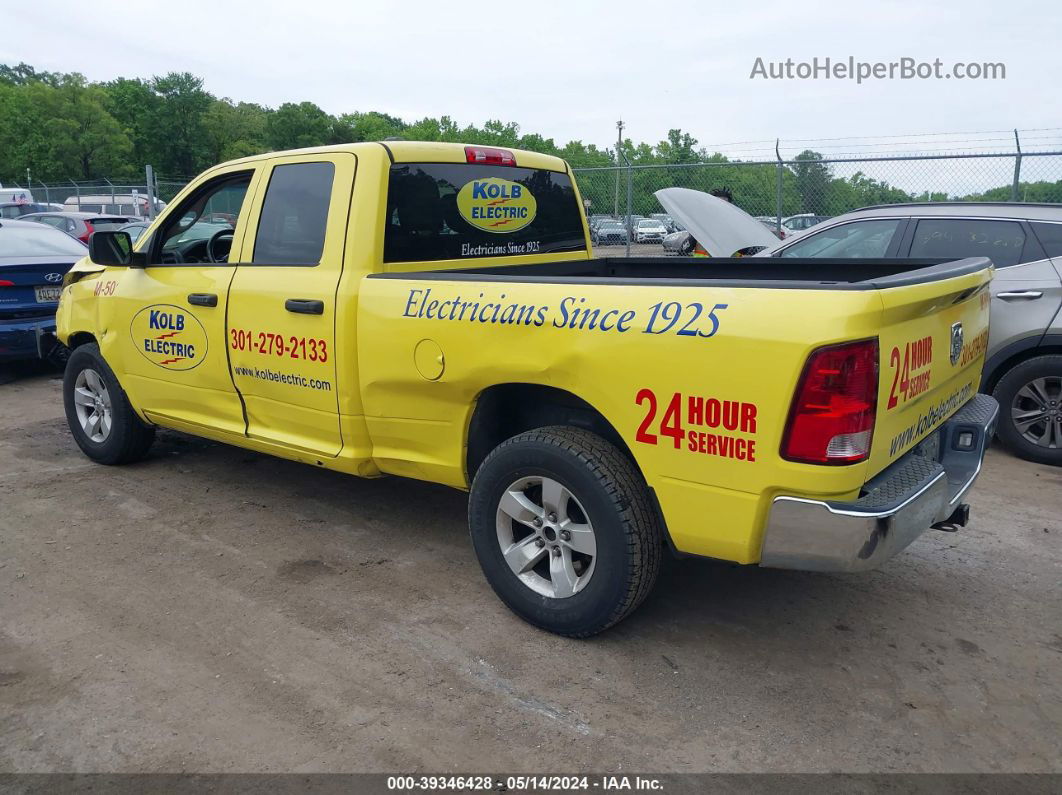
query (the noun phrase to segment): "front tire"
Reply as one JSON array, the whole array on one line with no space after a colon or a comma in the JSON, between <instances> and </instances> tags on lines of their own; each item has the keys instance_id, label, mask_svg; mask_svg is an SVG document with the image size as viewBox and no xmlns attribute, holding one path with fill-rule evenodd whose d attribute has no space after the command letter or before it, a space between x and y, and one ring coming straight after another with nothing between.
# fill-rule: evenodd
<instances>
[{"instance_id":1,"label":"front tire","mask_svg":"<svg viewBox=\"0 0 1062 795\"><path fill-rule=\"evenodd\" d=\"M147 453L154 440L155 428L143 423L133 410L124 391L113 372L101 355L98 346L94 343L78 347L71 353L66 365L63 384L64 404L69 427L76 442L83 452L95 462L108 465L129 463L142 459Z\"/></svg>"},{"instance_id":2,"label":"front tire","mask_svg":"<svg viewBox=\"0 0 1062 795\"><path fill-rule=\"evenodd\" d=\"M996 385L992 395L999 401L1001 414L997 434L1005 447L1020 458L1045 464L1062 465L1062 355L1042 355L1024 361L1009 370Z\"/></svg>"},{"instance_id":3,"label":"front tire","mask_svg":"<svg viewBox=\"0 0 1062 795\"><path fill-rule=\"evenodd\" d=\"M509 439L491 452L476 474L470 493L469 520L473 545L486 578L499 597L521 618L548 631L571 637L587 637L607 629L631 613L651 590L658 573L662 550L661 527L644 481L632 462L607 440L585 430L558 426L533 430Z\"/></svg>"}]
</instances>

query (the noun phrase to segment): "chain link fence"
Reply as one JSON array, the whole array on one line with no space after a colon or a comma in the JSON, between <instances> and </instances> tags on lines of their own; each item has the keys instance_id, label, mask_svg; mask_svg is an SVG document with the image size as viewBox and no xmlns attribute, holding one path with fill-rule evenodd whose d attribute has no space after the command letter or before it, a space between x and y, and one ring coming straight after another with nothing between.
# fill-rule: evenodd
<instances>
[{"instance_id":1,"label":"chain link fence","mask_svg":"<svg viewBox=\"0 0 1062 795\"><path fill-rule=\"evenodd\" d=\"M808 159L776 159L753 161L720 160L683 164L634 164L619 167L573 168L589 215L619 220L626 229L630 244L594 245L602 255L634 254L640 256L675 253L658 242L643 243L636 240L638 219L667 215L653 193L663 188L680 187L727 196L736 205L778 232L812 222L791 218L803 214L821 219L871 205L921 201L1018 201L1062 203L1062 151L1010 152ZM33 181L27 186L36 202L95 212L150 216L149 195L156 197L156 211L173 199L189 180L153 175L152 184L93 180L50 182ZM5 187L24 188L26 183L5 182ZM663 219L669 230L675 229L672 221Z\"/></svg>"},{"instance_id":2,"label":"chain link fence","mask_svg":"<svg viewBox=\"0 0 1062 795\"><path fill-rule=\"evenodd\" d=\"M660 244L638 243L637 223L644 218L667 215L653 194L662 188L683 187L723 196L776 231L786 234L789 226L801 232L807 222L792 217L806 214L819 220L871 205L939 201L1018 201L1062 203L1062 152L971 154L714 162L573 169L589 215L619 220L625 226L631 245L594 246L610 256L628 252L639 256L672 253Z\"/></svg>"},{"instance_id":3,"label":"chain link fence","mask_svg":"<svg viewBox=\"0 0 1062 795\"><path fill-rule=\"evenodd\" d=\"M189 180L155 177L150 186L146 178L141 182L120 181L115 183L108 179L51 181L47 182L36 180L4 181L4 189L25 190L27 201L57 209L61 206L63 210L147 217L153 217L149 196L154 198L155 212L160 210L177 195Z\"/></svg>"}]
</instances>

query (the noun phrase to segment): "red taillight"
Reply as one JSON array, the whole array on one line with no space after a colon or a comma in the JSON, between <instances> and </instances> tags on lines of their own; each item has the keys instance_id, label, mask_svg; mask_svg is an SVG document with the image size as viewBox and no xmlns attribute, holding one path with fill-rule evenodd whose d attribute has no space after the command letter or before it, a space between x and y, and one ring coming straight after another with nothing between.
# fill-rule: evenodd
<instances>
[{"instance_id":1,"label":"red taillight","mask_svg":"<svg viewBox=\"0 0 1062 795\"><path fill-rule=\"evenodd\" d=\"M782 457L788 460L820 464L850 464L865 460L869 454L873 434L878 386L878 342L876 338L857 342L819 348L810 355L794 397L781 449Z\"/></svg>"},{"instance_id":2,"label":"red taillight","mask_svg":"<svg viewBox=\"0 0 1062 795\"><path fill-rule=\"evenodd\" d=\"M14 286L14 282L9 280L4 279L0 279L0 287L10 287Z\"/></svg>"},{"instance_id":3,"label":"red taillight","mask_svg":"<svg viewBox=\"0 0 1062 795\"><path fill-rule=\"evenodd\" d=\"M94 231L93 225L89 222L85 220L85 232L78 239L85 243L87 245L89 241L89 238Z\"/></svg>"},{"instance_id":4,"label":"red taillight","mask_svg":"<svg viewBox=\"0 0 1062 795\"><path fill-rule=\"evenodd\" d=\"M507 150L489 147L467 146L465 148L466 159L467 163L496 165L507 166L515 166L516 162L513 153Z\"/></svg>"}]
</instances>

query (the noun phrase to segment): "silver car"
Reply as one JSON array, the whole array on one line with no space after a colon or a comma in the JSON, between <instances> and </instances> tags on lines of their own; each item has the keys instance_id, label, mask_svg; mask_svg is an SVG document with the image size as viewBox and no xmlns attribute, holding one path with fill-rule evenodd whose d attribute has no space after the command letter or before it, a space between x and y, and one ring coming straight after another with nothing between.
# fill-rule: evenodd
<instances>
[{"instance_id":1,"label":"silver car","mask_svg":"<svg viewBox=\"0 0 1062 795\"><path fill-rule=\"evenodd\" d=\"M972 256L988 256L998 268L991 285L991 327L981 390L994 395L1002 408L998 436L1004 445L1022 458L1062 466L1062 210L1062 206L1046 204L949 202L888 205L866 208L822 222L799 237L776 244L758 255L780 257L897 258L955 259Z\"/></svg>"}]
</instances>

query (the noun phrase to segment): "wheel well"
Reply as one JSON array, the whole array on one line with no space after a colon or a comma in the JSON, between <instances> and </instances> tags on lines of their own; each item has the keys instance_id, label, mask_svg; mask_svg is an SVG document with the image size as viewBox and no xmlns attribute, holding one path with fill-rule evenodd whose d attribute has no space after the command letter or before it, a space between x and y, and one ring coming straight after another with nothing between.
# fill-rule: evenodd
<instances>
[{"instance_id":1,"label":"wheel well","mask_svg":"<svg viewBox=\"0 0 1062 795\"><path fill-rule=\"evenodd\" d=\"M492 450L508 438L535 428L556 425L577 427L596 433L614 444L633 462L634 458L629 448L621 436L602 414L584 400L564 390L534 384L510 383L491 387L480 394L469 426L466 454L466 472L470 483L483 461Z\"/></svg>"},{"instance_id":2,"label":"wheel well","mask_svg":"<svg viewBox=\"0 0 1062 795\"><path fill-rule=\"evenodd\" d=\"M1062 345L1048 344L1022 350L996 365L991 373L983 380L982 391L988 394L992 393L999 381L1009 370L1027 360L1044 355L1053 355L1062 354Z\"/></svg>"},{"instance_id":3,"label":"wheel well","mask_svg":"<svg viewBox=\"0 0 1062 795\"><path fill-rule=\"evenodd\" d=\"M97 342L96 338L91 333L85 332L77 332L69 335L69 348L74 349L83 345Z\"/></svg>"}]
</instances>

